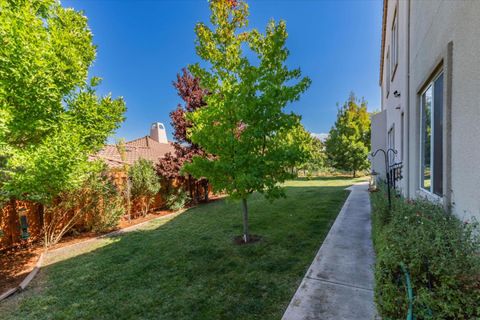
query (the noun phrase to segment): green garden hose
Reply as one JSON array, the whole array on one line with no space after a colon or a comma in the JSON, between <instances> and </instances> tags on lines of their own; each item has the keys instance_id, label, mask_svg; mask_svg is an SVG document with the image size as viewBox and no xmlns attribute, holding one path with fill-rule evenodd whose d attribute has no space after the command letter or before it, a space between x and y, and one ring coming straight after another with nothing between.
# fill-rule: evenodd
<instances>
[{"instance_id":1,"label":"green garden hose","mask_svg":"<svg viewBox=\"0 0 480 320\"><path fill-rule=\"evenodd\" d=\"M413 290L411 284L410 276L403 262L399 264L405 276L406 282L406 286L408 301L408 307L407 320L414 320L413 311Z\"/></svg>"}]
</instances>

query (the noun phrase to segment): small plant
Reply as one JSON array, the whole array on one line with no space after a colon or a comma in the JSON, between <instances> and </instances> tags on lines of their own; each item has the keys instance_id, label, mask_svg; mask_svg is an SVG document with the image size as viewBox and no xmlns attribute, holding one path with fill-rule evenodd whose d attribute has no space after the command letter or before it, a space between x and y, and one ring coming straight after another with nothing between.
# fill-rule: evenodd
<instances>
[{"instance_id":1,"label":"small plant","mask_svg":"<svg viewBox=\"0 0 480 320\"><path fill-rule=\"evenodd\" d=\"M187 193L184 190L180 188L177 190L173 190L167 197L166 202L166 206L171 210L177 211L185 207L187 203L191 200Z\"/></svg>"}]
</instances>

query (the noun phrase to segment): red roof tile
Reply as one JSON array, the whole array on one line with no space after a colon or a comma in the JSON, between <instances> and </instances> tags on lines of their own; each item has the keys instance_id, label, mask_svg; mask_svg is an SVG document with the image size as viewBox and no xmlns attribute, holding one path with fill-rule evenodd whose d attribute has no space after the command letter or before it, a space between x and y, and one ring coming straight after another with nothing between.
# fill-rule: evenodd
<instances>
[{"instance_id":1,"label":"red roof tile","mask_svg":"<svg viewBox=\"0 0 480 320\"><path fill-rule=\"evenodd\" d=\"M92 156L92 159L102 159L110 167L120 167L126 164L131 164L140 159L146 159L156 163L168 152L174 152L174 146L170 143L160 143L152 139L148 135L125 143L125 151L126 149L125 161L123 161L115 145L107 145L99 152L94 156Z\"/></svg>"}]
</instances>

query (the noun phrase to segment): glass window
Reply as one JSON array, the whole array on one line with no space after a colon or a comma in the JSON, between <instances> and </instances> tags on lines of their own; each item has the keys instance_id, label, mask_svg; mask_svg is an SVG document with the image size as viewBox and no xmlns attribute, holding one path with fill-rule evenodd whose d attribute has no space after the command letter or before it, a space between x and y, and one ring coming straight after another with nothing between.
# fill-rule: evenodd
<instances>
[{"instance_id":1,"label":"glass window","mask_svg":"<svg viewBox=\"0 0 480 320\"><path fill-rule=\"evenodd\" d=\"M387 49L386 60L386 80L385 78L386 84L386 94L387 98L389 96L390 88L390 83L391 79L390 74L390 48Z\"/></svg>"},{"instance_id":2,"label":"glass window","mask_svg":"<svg viewBox=\"0 0 480 320\"><path fill-rule=\"evenodd\" d=\"M398 62L398 52L399 48L398 43L399 39L397 38L399 37L398 32L398 10L396 10L394 16L391 32L391 45L392 49L391 54L391 63L392 81L395 73L395 67L397 66Z\"/></svg>"},{"instance_id":3,"label":"glass window","mask_svg":"<svg viewBox=\"0 0 480 320\"><path fill-rule=\"evenodd\" d=\"M401 134L400 138L401 144L400 148L401 156L401 160L403 163L404 157L404 133L405 127L404 129L405 123L404 118L404 113L402 113L401 116Z\"/></svg>"},{"instance_id":4,"label":"glass window","mask_svg":"<svg viewBox=\"0 0 480 320\"><path fill-rule=\"evenodd\" d=\"M396 150L395 145L395 129L394 124L389 131L388 134L388 149L391 149ZM395 163L395 156L394 154L390 152L389 155L389 164L391 165Z\"/></svg>"},{"instance_id":5,"label":"glass window","mask_svg":"<svg viewBox=\"0 0 480 320\"><path fill-rule=\"evenodd\" d=\"M420 143L421 147L421 187L426 190L440 196L443 196L443 74L440 74L427 88L421 96L421 139Z\"/></svg>"}]
</instances>

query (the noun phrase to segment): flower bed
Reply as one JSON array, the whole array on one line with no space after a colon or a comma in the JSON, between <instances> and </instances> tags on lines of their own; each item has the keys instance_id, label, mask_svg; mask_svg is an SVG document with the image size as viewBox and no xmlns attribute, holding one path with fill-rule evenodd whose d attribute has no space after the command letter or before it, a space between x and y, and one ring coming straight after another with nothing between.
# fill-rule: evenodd
<instances>
[{"instance_id":1,"label":"flower bed","mask_svg":"<svg viewBox=\"0 0 480 320\"><path fill-rule=\"evenodd\" d=\"M413 201L392 197L392 210L388 210L388 200L384 188L379 192L371 194L372 206L372 236L376 253L375 276L375 299L379 313L385 319L405 319L409 308L409 300L407 296L406 275L410 277L413 292L412 307L416 319L480 319L480 258L479 253L480 245L478 234L477 223L459 221L455 216L447 214L441 207L423 200ZM406 273L402 269L401 264L404 264Z\"/></svg>"}]
</instances>

